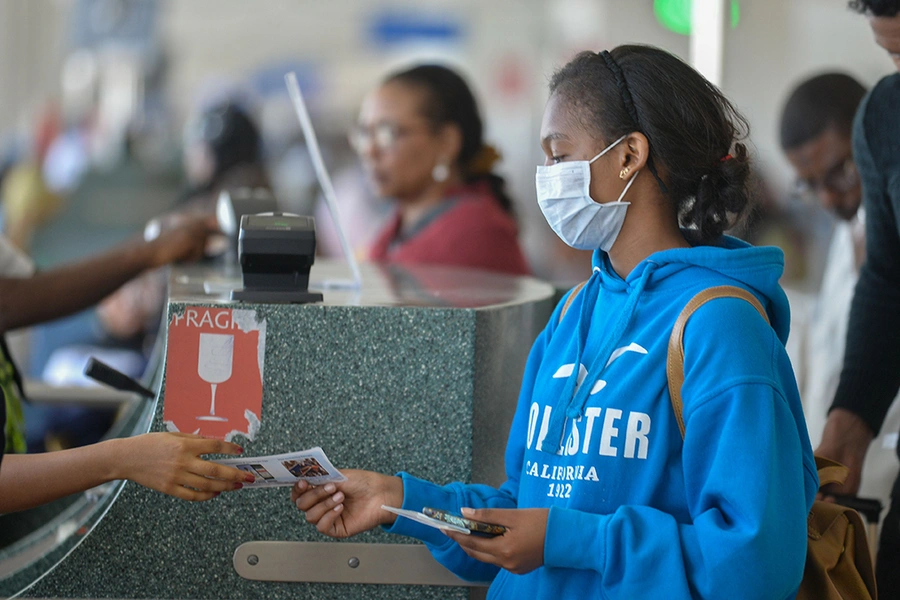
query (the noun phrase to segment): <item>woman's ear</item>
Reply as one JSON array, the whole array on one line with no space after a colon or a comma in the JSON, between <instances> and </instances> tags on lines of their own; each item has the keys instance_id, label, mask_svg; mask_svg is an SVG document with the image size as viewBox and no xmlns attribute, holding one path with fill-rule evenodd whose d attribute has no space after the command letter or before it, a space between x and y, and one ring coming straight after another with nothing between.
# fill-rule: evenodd
<instances>
[{"instance_id":1,"label":"woman's ear","mask_svg":"<svg viewBox=\"0 0 900 600\"><path fill-rule=\"evenodd\" d=\"M649 157L649 141L643 133L639 132L631 132L621 143L621 167L633 172L643 168L646 164Z\"/></svg>"},{"instance_id":2,"label":"woman's ear","mask_svg":"<svg viewBox=\"0 0 900 600\"><path fill-rule=\"evenodd\" d=\"M459 126L454 123L449 123L440 127L438 131L438 138L440 146L440 156L448 161L452 164L456 164L462 149L463 139L462 132Z\"/></svg>"}]
</instances>

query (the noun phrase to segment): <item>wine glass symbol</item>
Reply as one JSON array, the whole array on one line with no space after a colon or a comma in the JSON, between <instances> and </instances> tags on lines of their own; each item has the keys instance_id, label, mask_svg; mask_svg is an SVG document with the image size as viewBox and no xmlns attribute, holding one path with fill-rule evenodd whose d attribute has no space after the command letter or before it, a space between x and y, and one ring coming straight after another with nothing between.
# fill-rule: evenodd
<instances>
[{"instance_id":1,"label":"wine glass symbol","mask_svg":"<svg viewBox=\"0 0 900 600\"><path fill-rule=\"evenodd\" d=\"M223 422L229 419L215 414L215 400L217 384L227 381L232 375L234 335L201 333L199 342L198 375L205 381L211 384L212 395L209 415L202 415L195 417L199 420Z\"/></svg>"}]
</instances>

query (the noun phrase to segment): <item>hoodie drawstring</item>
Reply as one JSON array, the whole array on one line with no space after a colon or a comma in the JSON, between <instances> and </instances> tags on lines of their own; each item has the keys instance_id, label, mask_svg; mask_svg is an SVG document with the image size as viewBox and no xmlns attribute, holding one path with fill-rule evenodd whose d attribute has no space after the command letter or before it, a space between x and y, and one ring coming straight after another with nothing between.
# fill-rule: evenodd
<instances>
[{"instance_id":1,"label":"hoodie drawstring","mask_svg":"<svg viewBox=\"0 0 900 600\"><path fill-rule=\"evenodd\" d=\"M587 378L578 386L582 355L589 332L591 317L599 297L601 275L595 272L583 291L584 295L579 317L575 360L572 373L567 381L561 396L551 416L546 437L540 450L550 453L558 453L563 443L563 438L567 419L577 419L582 417L593 386ZM651 262L645 268L622 310L613 330L605 339L587 373L593 380L601 375L632 318L641 295L651 274L656 268L656 264Z\"/></svg>"}]
</instances>

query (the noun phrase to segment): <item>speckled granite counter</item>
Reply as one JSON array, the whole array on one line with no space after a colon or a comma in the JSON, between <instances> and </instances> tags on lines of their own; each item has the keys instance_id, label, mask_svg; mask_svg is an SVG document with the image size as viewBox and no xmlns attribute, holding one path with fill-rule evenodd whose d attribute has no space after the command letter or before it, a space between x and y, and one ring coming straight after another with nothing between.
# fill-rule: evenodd
<instances>
[{"instance_id":1,"label":"speckled granite counter","mask_svg":"<svg viewBox=\"0 0 900 600\"><path fill-rule=\"evenodd\" d=\"M399 269L363 265L364 283L361 291L325 290L325 303L309 305L243 305L267 321L262 425L254 442L238 437L247 455L264 455L321 446L337 467L358 467L391 473L402 470L439 482L462 480L496 483L502 482L502 456L527 352L552 310L553 288L537 280L450 269ZM127 483L104 517L64 561L26 593L31 597L204 598L467 598L470 591L463 587L261 582L244 579L237 574L231 558L243 542L266 540L327 542L290 503L288 488L244 490L198 504L181 502ZM223 306L228 288L239 284L234 272L194 270L172 272L168 315L182 314L187 306ZM412 541L376 530L349 541L408 545ZM341 276L338 265L316 265L310 286ZM162 430L162 402L158 403L151 429Z\"/></svg>"}]
</instances>

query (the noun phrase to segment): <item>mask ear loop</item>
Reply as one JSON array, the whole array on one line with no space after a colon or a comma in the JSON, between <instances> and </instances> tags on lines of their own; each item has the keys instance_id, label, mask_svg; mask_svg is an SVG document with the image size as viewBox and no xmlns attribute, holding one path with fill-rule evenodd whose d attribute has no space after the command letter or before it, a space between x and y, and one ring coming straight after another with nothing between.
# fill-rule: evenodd
<instances>
[{"instance_id":1,"label":"mask ear loop","mask_svg":"<svg viewBox=\"0 0 900 600\"><path fill-rule=\"evenodd\" d=\"M629 189L634 182L640 172L640 169L637 169L627 183L617 200L614 204L623 204L630 205L630 202L622 202L622 200Z\"/></svg>"},{"instance_id":2,"label":"mask ear loop","mask_svg":"<svg viewBox=\"0 0 900 600\"><path fill-rule=\"evenodd\" d=\"M611 150L628 136L628 134L624 134L619 138L603 150L593 158L587 162L588 164L592 164L601 157Z\"/></svg>"}]
</instances>

